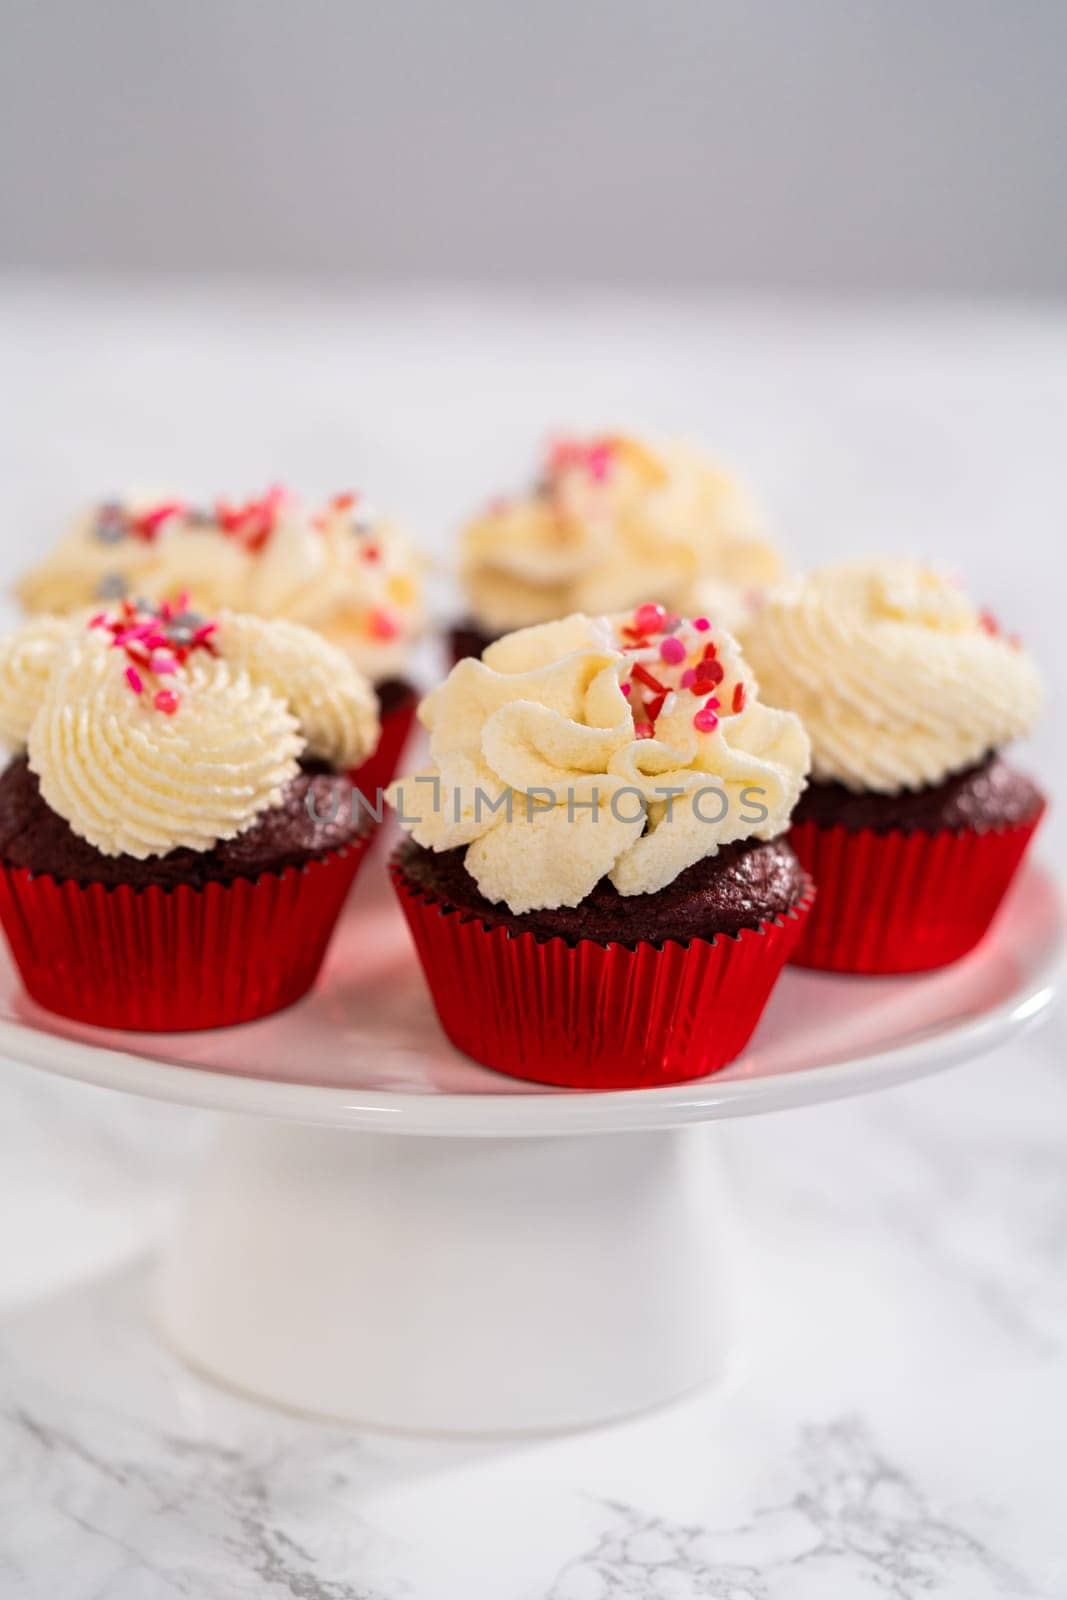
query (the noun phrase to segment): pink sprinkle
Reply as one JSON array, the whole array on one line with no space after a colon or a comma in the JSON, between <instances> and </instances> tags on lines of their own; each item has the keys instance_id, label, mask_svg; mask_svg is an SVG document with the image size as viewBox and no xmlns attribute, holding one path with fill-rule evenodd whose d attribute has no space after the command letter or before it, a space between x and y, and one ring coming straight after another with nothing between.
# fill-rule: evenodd
<instances>
[{"instance_id":1,"label":"pink sprinkle","mask_svg":"<svg viewBox=\"0 0 1067 1600\"><path fill-rule=\"evenodd\" d=\"M628 682L624 682L620 684L620 688L623 695L629 697L631 693L632 685Z\"/></svg>"},{"instance_id":2,"label":"pink sprinkle","mask_svg":"<svg viewBox=\"0 0 1067 1600\"><path fill-rule=\"evenodd\" d=\"M93 629L103 626L107 623L107 614L103 611L93 616L87 624L88 628Z\"/></svg>"},{"instance_id":3,"label":"pink sprinkle","mask_svg":"<svg viewBox=\"0 0 1067 1600\"><path fill-rule=\"evenodd\" d=\"M665 608L658 604L649 602L638 606L634 615L634 622L637 629L642 633L654 633L660 630L666 615Z\"/></svg>"},{"instance_id":4,"label":"pink sprinkle","mask_svg":"<svg viewBox=\"0 0 1067 1600\"><path fill-rule=\"evenodd\" d=\"M711 625L709 619L705 617L695 618L692 625L698 632L705 632L709 630Z\"/></svg>"},{"instance_id":5,"label":"pink sprinkle","mask_svg":"<svg viewBox=\"0 0 1067 1600\"><path fill-rule=\"evenodd\" d=\"M154 697L154 705L156 709L167 715L173 715L178 709L180 702L180 698L177 692L172 689L160 689Z\"/></svg>"},{"instance_id":6,"label":"pink sprinkle","mask_svg":"<svg viewBox=\"0 0 1067 1600\"><path fill-rule=\"evenodd\" d=\"M694 715L693 722L698 731L704 733L711 733L718 725L719 720L716 713L709 704Z\"/></svg>"},{"instance_id":7,"label":"pink sprinkle","mask_svg":"<svg viewBox=\"0 0 1067 1600\"><path fill-rule=\"evenodd\" d=\"M125 677L128 684L135 694L140 695L143 691L143 682L139 673L134 666L130 665L125 670Z\"/></svg>"},{"instance_id":8,"label":"pink sprinkle","mask_svg":"<svg viewBox=\"0 0 1067 1600\"><path fill-rule=\"evenodd\" d=\"M670 664L676 665L685 660L686 654L685 646L677 637L669 636L662 641L659 648L659 652L661 659Z\"/></svg>"},{"instance_id":9,"label":"pink sprinkle","mask_svg":"<svg viewBox=\"0 0 1067 1600\"><path fill-rule=\"evenodd\" d=\"M643 721L635 723L634 728L635 737L639 739L649 739L654 737L654 728L652 723Z\"/></svg>"},{"instance_id":10,"label":"pink sprinkle","mask_svg":"<svg viewBox=\"0 0 1067 1600\"><path fill-rule=\"evenodd\" d=\"M190 641L193 645L202 644L218 629L218 622L210 622L204 624L195 630Z\"/></svg>"},{"instance_id":11,"label":"pink sprinkle","mask_svg":"<svg viewBox=\"0 0 1067 1600\"><path fill-rule=\"evenodd\" d=\"M680 684L681 689L690 689L696 683L696 673L694 669L689 668L681 675Z\"/></svg>"},{"instance_id":12,"label":"pink sprinkle","mask_svg":"<svg viewBox=\"0 0 1067 1600\"><path fill-rule=\"evenodd\" d=\"M178 663L173 656L161 655L156 655L151 658L150 668L153 673L160 676L174 674L178 669Z\"/></svg>"},{"instance_id":13,"label":"pink sprinkle","mask_svg":"<svg viewBox=\"0 0 1067 1600\"><path fill-rule=\"evenodd\" d=\"M735 714L739 713L744 709L746 698L746 688L744 682L738 682L734 688L732 699L732 709Z\"/></svg>"},{"instance_id":14,"label":"pink sprinkle","mask_svg":"<svg viewBox=\"0 0 1067 1600\"><path fill-rule=\"evenodd\" d=\"M398 623L383 608L375 608L370 613L369 624L372 635L376 638L384 640L394 639L400 631Z\"/></svg>"}]
</instances>

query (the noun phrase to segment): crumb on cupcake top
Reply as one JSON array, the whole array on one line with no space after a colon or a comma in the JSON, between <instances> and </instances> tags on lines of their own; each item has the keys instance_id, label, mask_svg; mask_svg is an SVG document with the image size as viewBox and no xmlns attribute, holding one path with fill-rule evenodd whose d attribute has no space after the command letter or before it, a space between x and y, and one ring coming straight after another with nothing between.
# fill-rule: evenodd
<instances>
[{"instance_id":1,"label":"crumb on cupcake top","mask_svg":"<svg viewBox=\"0 0 1067 1600\"><path fill-rule=\"evenodd\" d=\"M680 610L729 600L740 612L745 591L774 581L781 576L781 560L745 487L686 442L652 444L621 434L593 438L557 440L550 446L538 481L529 493L495 500L463 530L461 549L461 575L474 619L485 632L496 633L560 618L574 612L609 613L633 605L648 595Z\"/></svg>"},{"instance_id":2,"label":"crumb on cupcake top","mask_svg":"<svg viewBox=\"0 0 1067 1600\"><path fill-rule=\"evenodd\" d=\"M1041 685L1035 662L1015 638L1004 634L991 614L976 608L957 581L942 569L910 560L886 559L842 563L812 572L772 592L743 633L744 648L768 702L800 715L812 741L813 777L853 789L897 793L938 783L1033 728L1041 703Z\"/></svg>"},{"instance_id":3,"label":"crumb on cupcake top","mask_svg":"<svg viewBox=\"0 0 1067 1600\"><path fill-rule=\"evenodd\" d=\"M377 682L401 674L412 645L424 627L422 562L405 536L393 523L370 512L356 493L337 494L318 509L310 509L279 485L242 503L222 500L205 509L168 495L137 495L102 502L80 517L62 541L17 585L17 596L28 614L65 613L137 594L156 601L184 590L196 608L214 613L224 608L300 622L320 632L350 653L360 669Z\"/></svg>"},{"instance_id":4,"label":"crumb on cupcake top","mask_svg":"<svg viewBox=\"0 0 1067 1600\"><path fill-rule=\"evenodd\" d=\"M223 612L214 620L190 610L184 597L173 603L126 602L88 617L35 619L0 643L0 736L14 753L24 749L45 801L76 833L104 854L145 858L183 848L202 851L240 834L279 801L306 756L341 770L357 765L374 749L379 731L376 701L370 686L345 655L315 633L292 623Z\"/></svg>"},{"instance_id":5,"label":"crumb on cupcake top","mask_svg":"<svg viewBox=\"0 0 1067 1600\"><path fill-rule=\"evenodd\" d=\"M578 905L605 876L623 897L659 891L691 865L736 839L771 839L784 830L808 771L808 743L798 718L760 703L755 682L731 636L704 617L689 621L647 602L623 615L591 617L580 614L505 636L487 649L481 660L465 659L423 702L419 715L430 733L430 768L393 784L387 796L418 844L438 852L466 846L465 866L485 898L520 912Z\"/></svg>"}]
</instances>

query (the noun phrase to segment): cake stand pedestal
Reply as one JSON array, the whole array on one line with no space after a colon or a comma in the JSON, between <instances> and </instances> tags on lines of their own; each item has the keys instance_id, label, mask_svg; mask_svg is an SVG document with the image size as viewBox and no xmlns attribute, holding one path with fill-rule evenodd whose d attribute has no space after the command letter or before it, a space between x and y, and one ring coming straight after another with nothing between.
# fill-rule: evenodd
<instances>
[{"instance_id":1,"label":"cake stand pedestal","mask_svg":"<svg viewBox=\"0 0 1067 1600\"><path fill-rule=\"evenodd\" d=\"M989 937L975 954L942 973L910 978L850 979L787 970L746 1055L725 1072L692 1084L640 1092L563 1093L505 1080L459 1057L439 1034L399 914L379 882L359 885L317 991L287 1013L242 1028L186 1035L126 1035L79 1027L43 1013L24 996L6 957L0 965L0 1050L15 1060L114 1089L211 1108L227 1115L160 1275L163 1335L197 1368L255 1396L303 1411L382 1427L474 1433L565 1428L609 1420L668 1400L722 1372L728 1349L730 1277L723 1246L724 1207L713 1150L715 1119L807 1104L902 1082L992 1048L1036 1021L1052 1001L1064 945L1064 918L1056 885L1035 865L1023 872Z\"/></svg>"}]
</instances>

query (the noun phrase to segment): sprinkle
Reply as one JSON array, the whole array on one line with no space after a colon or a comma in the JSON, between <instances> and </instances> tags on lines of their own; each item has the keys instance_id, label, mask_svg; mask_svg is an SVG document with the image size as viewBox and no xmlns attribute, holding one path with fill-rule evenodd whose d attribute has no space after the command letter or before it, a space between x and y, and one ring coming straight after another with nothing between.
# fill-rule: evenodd
<instances>
[{"instance_id":1,"label":"sprinkle","mask_svg":"<svg viewBox=\"0 0 1067 1600\"><path fill-rule=\"evenodd\" d=\"M661 642L659 649L660 657L667 663L676 665L685 660L686 654L685 646L677 637L669 636Z\"/></svg>"},{"instance_id":2,"label":"sprinkle","mask_svg":"<svg viewBox=\"0 0 1067 1600\"><path fill-rule=\"evenodd\" d=\"M661 628L666 616L666 609L661 605L649 602L638 606L634 614L634 627L643 633L657 633Z\"/></svg>"},{"instance_id":3,"label":"sprinkle","mask_svg":"<svg viewBox=\"0 0 1067 1600\"><path fill-rule=\"evenodd\" d=\"M681 689L691 689L695 684L697 680L697 675L695 670L691 668L687 668L681 676L680 685Z\"/></svg>"},{"instance_id":4,"label":"sprinkle","mask_svg":"<svg viewBox=\"0 0 1067 1600\"><path fill-rule=\"evenodd\" d=\"M88 628L93 629L105 626L107 622L107 614L103 611L93 616L87 624Z\"/></svg>"},{"instance_id":5,"label":"sprinkle","mask_svg":"<svg viewBox=\"0 0 1067 1600\"><path fill-rule=\"evenodd\" d=\"M717 714L709 705L704 707L693 716L693 724L699 732L712 733L718 725L719 720Z\"/></svg>"},{"instance_id":6,"label":"sprinkle","mask_svg":"<svg viewBox=\"0 0 1067 1600\"><path fill-rule=\"evenodd\" d=\"M662 693L646 703L645 708L646 714L650 722L654 725L658 719L661 713L667 698L667 693Z\"/></svg>"},{"instance_id":7,"label":"sprinkle","mask_svg":"<svg viewBox=\"0 0 1067 1600\"><path fill-rule=\"evenodd\" d=\"M707 643L703 648L702 659L706 661L716 659L718 652L717 645L713 639Z\"/></svg>"},{"instance_id":8,"label":"sprinkle","mask_svg":"<svg viewBox=\"0 0 1067 1600\"><path fill-rule=\"evenodd\" d=\"M361 548L360 554L362 559L369 562L376 562L380 560L380 551L377 545L373 544L367 544Z\"/></svg>"},{"instance_id":9,"label":"sprinkle","mask_svg":"<svg viewBox=\"0 0 1067 1600\"><path fill-rule=\"evenodd\" d=\"M218 623L213 621L202 624L193 633L190 641L193 646L206 643L210 636L217 631Z\"/></svg>"},{"instance_id":10,"label":"sprinkle","mask_svg":"<svg viewBox=\"0 0 1067 1600\"><path fill-rule=\"evenodd\" d=\"M694 629L700 632L707 632L711 625L709 619L705 617L700 617L693 620L693 624Z\"/></svg>"},{"instance_id":11,"label":"sprinkle","mask_svg":"<svg viewBox=\"0 0 1067 1600\"><path fill-rule=\"evenodd\" d=\"M732 709L735 714L740 712L744 709L746 697L746 685L742 682L738 682L734 687L732 699Z\"/></svg>"},{"instance_id":12,"label":"sprinkle","mask_svg":"<svg viewBox=\"0 0 1067 1600\"><path fill-rule=\"evenodd\" d=\"M668 687L661 682L641 663L636 663L632 670L632 677L656 693L665 693Z\"/></svg>"},{"instance_id":13,"label":"sprinkle","mask_svg":"<svg viewBox=\"0 0 1067 1600\"><path fill-rule=\"evenodd\" d=\"M1000 628L997 620L994 614L988 609L983 609L979 614L979 621L980 625L985 632L991 636L995 636L999 634Z\"/></svg>"},{"instance_id":14,"label":"sprinkle","mask_svg":"<svg viewBox=\"0 0 1067 1600\"><path fill-rule=\"evenodd\" d=\"M154 705L156 709L167 715L172 715L177 711L180 704L180 697L174 689L165 688L158 691L154 698Z\"/></svg>"},{"instance_id":15,"label":"sprinkle","mask_svg":"<svg viewBox=\"0 0 1067 1600\"><path fill-rule=\"evenodd\" d=\"M696 692L700 694L699 684L708 684L713 688L723 681L725 670L717 660L704 660L696 671L699 681Z\"/></svg>"},{"instance_id":16,"label":"sprinkle","mask_svg":"<svg viewBox=\"0 0 1067 1600\"><path fill-rule=\"evenodd\" d=\"M371 610L369 617L369 628L373 637L383 640L389 640L398 636L400 630L398 624L385 609L378 607Z\"/></svg>"},{"instance_id":17,"label":"sprinkle","mask_svg":"<svg viewBox=\"0 0 1067 1600\"><path fill-rule=\"evenodd\" d=\"M637 739L650 739L654 737L655 731L653 725L649 722L641 721L643 722L635 722L634 729L634 734Z\"/></svg>"},{"instance_id":18,"label":"sprinkle","mask_svg":"<svg viewBox=\"0 0 1067 1600\"><path fill-rule=\"evenodd\" d=\"M131 664L125 668L125 679L134 693L140 695L143 691L143 681L137 669Z\"/></svg>"},{"instance_id":19,"label":"sprinkle","mask_svg":"<svg viewBox=\"0 0 1067 1600\"><path fill-rule=\"evenodd\" d=\"M632 688L630 682L622 682L620 685L620 689L623 695L627 697L631 696Z\"/></svg>"},{"instance_id":20,"label":"sprinkle","mask_svg":"<svg viewBox=\"0 0 1067 1600\"><path fill-rule=\"evenodd\" d=\"M348 491L334 495L331 501L332 508L339 512L351 510L354 506L358 497L355 492Z\"/></svg>"},{"instance_id":21,"label":"sprinkle","mask_svg":"<svg viewBox=\"0 0 1067 1600\"><path fill-rule=\"evenodd\" d=\"M172 655L153 655L149 663L151 672L159 676L172 675L178 671L179 663Z\"/></svg>"}]
</instances>

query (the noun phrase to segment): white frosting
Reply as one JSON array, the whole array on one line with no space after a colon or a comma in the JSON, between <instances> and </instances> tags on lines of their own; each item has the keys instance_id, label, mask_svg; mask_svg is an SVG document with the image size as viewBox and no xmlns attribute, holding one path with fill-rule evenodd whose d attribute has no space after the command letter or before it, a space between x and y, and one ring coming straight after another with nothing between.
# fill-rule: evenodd
<instances>
[{"instance_id":1,"label":"white frosting","mask_svg":"<svg viewBox=\"0 0 1067 1600\"><path fill-rule=\"evenodd\" d=\"M354 768L376 747L380 733L377 703L372 686L353 666L345 654L314 631L284 620L267 621L253 616L222 613L217 638L218 647L232 669L245 671L253 682L265 686L288 703L299 724L309 754L339 769Z\"/></svg>"},{"instance_id":2,"label":"white frosting","mask_svg":"<svg viewBox=\"0 0 1067 1600\"><path fill-rule=\"evenodd\" d=\"M358 667L375 682L403 674L413 645L425 626L422 564L408 538L392 523L383 519L364 519L357 506L333 505L315 518L284 518L254 566L245 609L264 616L286 618L316 629L349 654Z\"/></svg>"},{"instance_id":3,"label":"white frosting","mask_svg":"<svg viewBox=\"0 0 1067 1600\"><path fill-rule=\"evenodd\" d=\"M998 632L946 573L912 561L886 560L843 564L814 572L775 592L744 631L744 647L769 702L798 713L812 740L814 777L843 783L852 789L892 793L937 783L1032 728L1042 699L1038 671L1029 654Z\"/></svg>"},{"instance_id":4,"label":"white frosting","mask_svg":"<svg viewBox=\"0 0 1067 1600\"><path fill-rule=\"evenodd\" d=\"M13 748L25 746L46 803L104 855L159 856L180 847L203 850L245 831L263 812L278 804L304 752L341 767L357 765L373 750L379 730L373 692L342 652L300 626L223 613L208 648L194 648L171 672L133 663L107 626L88 626L84 618L33 620L0 644L0 733ZM153 659L162 666L169 652L162 648ZM159 696L170 697L169 711L156 704Z\"/></svg>"},{"instance_id":5,"label":"white frosting","mask_svg":"<svg viewBox=\"0 0 1067 1600\"><path fill-rule=\"evenodd\" d=\"M665 668L656 645L627 653L621 629L632 619L576 616L506 636L488 649L482 660L462 660L423 703L419 715L430 732L431 767L392 786L388 797L419 844L438 851L466 845L466 865L484 896L517 912L578 904L606 874L623 896L654 892L727 842L745 838L770 839L785 829L809 764L807 739L796 717L760 705L751 676L730 636L683 625L674 635L685 648L686 662ZM707 699L678 688L660 709L654 737L638 737L635 729L646 722L645 687L633 682L629 698L622 690L636 660L660 677L677 679L687 663L696 660L713 640L725 675L715 694L720 702L718 727L700 732L693 720ZM739 683L745 686L744 709L732 712Z\"/></svg>"},{"instance_id":6,"label":"white frosting","mask_svg":"<svg viewBox=\"0 0 1067 1600\"><path fill-rule=\"evenodd\" d=\"M496 503L467 526L462 538L461 571L474 619L493 634L574 613L611 612L651 597L694 615L704 607L699 585L711 578L727 597L777 580L782 563L747 492L738 481L684 442L652 446L623 435L558 451L536 493Z\"/></svg>"},{"instance_id":7,"label":"white frosting","mask_svg":"<svg viewBox=\"0 0 1067 1600\"><path fill-rule=\"evenodd\" d=\"M181 510L159 522L149 538L121 532L121 518L134 519L166 501L164 496L134 495L119 503L119 537L102 538L100 507L83 514L51 553L21 578L16 594L26 612L64 614L127 594L158 602L186 592L194 608L213 614L229 609L304 623L346 650L360 669L377 682L403 673L413 642L425 627L422 564L407 538L390 522L365 518L353 497L341 496L313 515L292 496L275 490L261 502L248 502L246 530L240 524L241 508L224 508L203 518Z\"/></svg>"}]
</instances>

